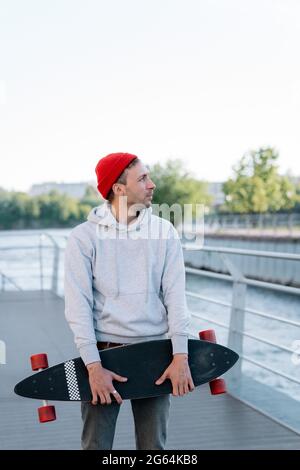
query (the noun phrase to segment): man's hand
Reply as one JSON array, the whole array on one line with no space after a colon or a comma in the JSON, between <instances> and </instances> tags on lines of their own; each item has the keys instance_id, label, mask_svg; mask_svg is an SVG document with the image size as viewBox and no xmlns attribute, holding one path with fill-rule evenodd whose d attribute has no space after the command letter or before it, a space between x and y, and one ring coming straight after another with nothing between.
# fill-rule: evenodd
<instances>
[{"instance_id":1,"label":"man's hand","mask_svg":"<svg viewBox=\"0 0 300 470\"><path fill-rule=\"evenodd\" d=\"M172 383L173 389L173 396L183 395L189 393L189 391L193 391L195 388L191 375L189 366L188 361L188 354L175 354L171 363L160 378L154 383L157 385L161 385L166 379L170 379Z\"/></svg>"},{"instance_id":2,"label":"man's hand","mask_svg":"<svg viewBox=\"0 0 300 470\"><path fill-rule=\"evenodd\" d=\"M120 382L126 382L127 378L116 374L113 372L102 367L101 362L99 361L87 365L89 376L89 381L92 393L92 405L97 405L99 396L101 404L110 404L112 403L110 394L113 394L114 397L119 404L122 404L122 399L118 392L114 388L112 381L116 380Z\"/></svg>"}]
</instances>

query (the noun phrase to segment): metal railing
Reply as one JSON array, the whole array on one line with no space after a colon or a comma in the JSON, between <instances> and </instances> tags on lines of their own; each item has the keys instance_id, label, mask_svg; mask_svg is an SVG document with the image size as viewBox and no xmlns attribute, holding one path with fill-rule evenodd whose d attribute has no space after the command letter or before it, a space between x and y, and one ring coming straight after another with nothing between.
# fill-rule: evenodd
<instances>
[{"instance_id":1,"label":"metal railing","mask_svg":"<svg viewBox=\"0 0 300 470\"><path fill-rule=\"evenodd\" d=\"M278 232L283 231L292 236L299 233L300 225L300 212L291 212L289 213L267 213L245 214L207 214L205 217L205 225L208 232L214 232L232 230L236 231L245 230L251 231L258 234L267 232L276 235Z\"/></svg>"},{"instance_id":2,"label":"metal railing","mask_svg":"<svg viewBox=\"0 0 300 470\"><path fill-rule=\"evenodd\" d=\"M206 246L199 246L188 244L183 245L184 250L192 251L199 250L218 253L230 274L227 275L199 269L186 267L186 272L191 274L225 280L233 283L231 303L218 300L189 291L186 291L186 295L206 302L210 302L231 309L230 316L229 326L212 318L208 318L196 312L191 312L194 317L208 322L229 330L228 341L228 347L235 350L240 355L241 359L246 361L254 365L295 383L300 384L300 380L290 375L266 365L243 354L243 342L244 338L249 338L288 353L293 354L295 351L283 345L273 342L266 338L253 334L247 333L244 328L245 322L245 314L247 313L269 319L296 327L300 327L300 322L295 321L246 307L246 294L248 285L252 286L261 287L296 295L300 295L300 288L285 286L246 278L227 255L234 254L281 259L286 260L300 261L300 255L287 253L278 253L266 251L247 250ZM231 378L236 381L240 379L242 365L242 361L240 360L231 373Z\"/></svg>"},{"instance_id":3,"label":"metal railing","mask_svg":"<svg viewBox=\"0 0 300 470\"><path fill-rule=\"evenodd\" d=\"M17 290L22 291L22 289L13 279L6 275L1 271L0 270L1 284L1 291L4 292L6 284L10 284L14 286Z\"/></svg>"},{"instance_id":4,"label":"metal railing","mask_svg":"<svg viewBox=\"0 0 300 470\"><path fill-rule=\"evenodd\" d=\"M0 270L1 286L1 290L2 292L6 290L6 285L10 284L12 286L17 290L24 290L17 280L19 277L23 279L39 279L39 290L45 290L45 281L50 278L50 290L59 296L59 268L61 252L65 250L57 242L57 238L67 239L67 237L62 235L54 236L46 232L42 232L37 234L19 235L25 237L30 237L34 236L38 238L38 242L35 244L21 244L10 246L0 246L0 253L5 252L10 252L15 253L19 251L24 252L32 250L37 252L35 260L37 265L34 270L35 273L28 275L27 266L23 268L19 266L23 263L15 261L14 276L7 274L4 269ZM50 274L45 273L47 261L44 255L47 250L52 251L51 261L52 269ZM44 240L51 242L47 246L43 245ZM23 274L23 270L27 273ZM17 275L22 272L20 276ZM30 260L32 263L33 259ZM17 237L18 235L13 235Z\"/></svg>"}]
</instances>

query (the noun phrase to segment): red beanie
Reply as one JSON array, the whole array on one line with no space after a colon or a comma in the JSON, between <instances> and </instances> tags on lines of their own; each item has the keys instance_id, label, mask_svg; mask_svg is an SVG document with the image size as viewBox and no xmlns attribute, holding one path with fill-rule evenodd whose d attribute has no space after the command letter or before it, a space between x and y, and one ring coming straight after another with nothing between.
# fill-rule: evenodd
<instances>
[{"instance_id":1,"label":"red beanie","mask_svg":"<svg viewBox=\"0 0 300 470\"><path fill-rule=\"evenodd\" d=\"M138 157L135 155L127 153L112 153L100 159L95 169L98 184L97 187L102 196L106 199L113 185L117 180L121 174L132 161Z\"/></svg>"}]
</instances>

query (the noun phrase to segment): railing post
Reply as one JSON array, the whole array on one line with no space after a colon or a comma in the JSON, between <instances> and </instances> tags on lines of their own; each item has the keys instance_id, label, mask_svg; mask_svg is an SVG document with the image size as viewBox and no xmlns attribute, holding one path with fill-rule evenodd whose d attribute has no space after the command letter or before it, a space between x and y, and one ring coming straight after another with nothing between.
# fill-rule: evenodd
<instances>
[{"instance_id":1,"label":"railing post","mask_svg":"<svg viewBox=\"0 0 300 470\"><path fill-rule=\"evenodd\" d=\"M52 280L51 289L57 296L58 294L58 278L59 262L60 248L56 241L55 241L54 237L47 233L44 235L47 236L51 241L53 245L54 251L53 267L52 274Z\"/></svg>"},{"instance_id":2,"label":"railing post","mask_svg":"<svg viewBox=\"0 0 300 470\"><path fill-rule=\"evenodd\" d=\"M243 347L243 341L244 323L245 311L246 291L247 287L244 276L237 266L236 266L226 254L220 252L220 256L232 277L233 277L232 302L231 307L231 313L229 326L228 343L228 347L238 353L241 358L236 365L228 374L228 378L234 382L240 380L241 374Z\"/></svg>"},{"instance_id":3,"label":"railing post","mask_svg":"<svg viewBox=\"0 0 300 470\"><path fill-rule=\"evenodd\" d=\"M52 274L52 288L51 288L54 293L58 295L58 279L59 259L59 248L57 244L55 242L54 251L53 271Z\"/></svg>"},{"instance_id":4,"label":"railing post","mask_svg":"<svg viewBox=\"0 0 300 470\"><path fill-rule=\"evenodd\" d=\"M237 281L233 281L232 303L230 321L229 327L228 342L228 347L238 353L242 359L243 350L243 335L244 329L245 309L245 305L246 291L247 287L246 284ZM235 381L239 380L241 375L241 370L242 360L241 358L236 365L231 371L230 378Z\"/></svg>"},{"instance_id":5,"label":"railing post","mask_svg":"<svg viewBox=\"0 0 300 470\"><path fill-rule=\"evenodd\" d=\"M42 234L40 234L39 239L39 257L40 275L40 287L42 292L43 290L43 265L42 248L43 248L42 241L44 237L44 235Z\"/></svg>"},{"instance_id":6,"label":"railing post","mask_svg":"<svg viewBox=\"0 0 300 470\"><path fill-rule=\"evenodd\" d=\"M2 340L0 340L0 364L5 365L6 363L6 345L4 341Z\"/></svg>"}]
</instances>

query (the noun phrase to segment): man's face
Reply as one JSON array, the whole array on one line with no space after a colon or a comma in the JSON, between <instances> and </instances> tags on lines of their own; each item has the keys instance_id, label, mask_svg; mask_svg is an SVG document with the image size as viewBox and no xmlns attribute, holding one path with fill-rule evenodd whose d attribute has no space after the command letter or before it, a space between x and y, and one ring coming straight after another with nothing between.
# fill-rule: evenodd
<instances>
[{"instance_id":1,"label":"man's face","mask_svg":"<svg viewBox=\"0 0 300 470\"><path fill-rule=\"evenodd\" d=\"M139 162L129 169L127 175L127 184L123 187L125 187L125 194L127 197L127 205L129 206L133 204L143 204L147 208L151 206L152 198L155 187L156 187L150 177L149 171L145 165L141 162Z\"/></svg>"}]
</instances>

